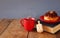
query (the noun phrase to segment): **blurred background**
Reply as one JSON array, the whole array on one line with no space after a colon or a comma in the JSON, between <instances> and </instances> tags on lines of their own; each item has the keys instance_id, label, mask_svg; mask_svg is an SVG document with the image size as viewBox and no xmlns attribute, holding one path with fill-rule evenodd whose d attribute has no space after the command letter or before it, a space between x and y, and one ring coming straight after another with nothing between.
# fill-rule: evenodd
<instances>
[{"instance_id":1,"label":"blurred background","mask_svg":"<svg viewBox=\"0 0 60 38\"><path fill-rule=\"evenodd\" d=\"M0 0L0 18L21 18L31 16L36 18L40 18L38 17L44 14L44 13L50 10L55 10L58 14L59 16L60 14L60 0Z\"/></svg>"}]
</instances>

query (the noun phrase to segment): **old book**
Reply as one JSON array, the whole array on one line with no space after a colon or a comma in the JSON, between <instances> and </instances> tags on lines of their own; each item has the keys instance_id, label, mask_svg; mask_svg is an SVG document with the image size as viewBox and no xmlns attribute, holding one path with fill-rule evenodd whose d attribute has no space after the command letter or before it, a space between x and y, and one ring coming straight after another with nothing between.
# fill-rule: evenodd
<instances>
[{"instance_id":1,"label":"old book","mask_svg":"<svg viewBox=\"0 0 60 38\"><path fill-rule=\"evenodd\" d=\"M43 25L44 32L45 31L55 34L53 33L55 33L60 30L60 24L56 25L53 27L45 25Z\"/></svg>"},{"instance_id":2,"label":"old book","mask_svg":"<svg viewBox=\"0 0 60 38\"><path fill-rule=\"evenodd\" d=\"M60 22L54 23L50 24L52 23L48 23L40 21L40 22L43 26L44 31L46 31L54 34L55 33L60 30Z\"/></svg>"}]
</instances>

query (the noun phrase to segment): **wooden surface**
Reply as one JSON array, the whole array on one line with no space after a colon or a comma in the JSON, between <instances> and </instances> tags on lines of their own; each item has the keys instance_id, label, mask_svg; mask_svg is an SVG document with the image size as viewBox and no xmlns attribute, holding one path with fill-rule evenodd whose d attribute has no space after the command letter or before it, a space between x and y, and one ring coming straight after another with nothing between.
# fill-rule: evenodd
<instances>
[{"instance_id":1,"label":"wooden surface","mask_svg":"<svg viewBox=\"0 0 60 38\"><path fill-rule=\"evenodd\" d=\"M0 22L0 36L9 25L12 20L6 19L2 19Z\"/></svg>"},{"instance_id":2,"label":"wooden surface","mask_svg":"<svg viewBox=\"0 0 60 38\"><path fill-rule=\"evenodd\" d=\"M36 30L34 31L29 32L24 29L22 25L21 26L19 21L21 20L17 19L12 19L14 20L10 19L3 19L1 20L0 21L0 31L1 35L0 33L0 38L60 38L60 31L55 34L52 34L47 32L37 33ZM7 28L7 26L8 26L8 27Z\"/></svg>"}]
</instances>

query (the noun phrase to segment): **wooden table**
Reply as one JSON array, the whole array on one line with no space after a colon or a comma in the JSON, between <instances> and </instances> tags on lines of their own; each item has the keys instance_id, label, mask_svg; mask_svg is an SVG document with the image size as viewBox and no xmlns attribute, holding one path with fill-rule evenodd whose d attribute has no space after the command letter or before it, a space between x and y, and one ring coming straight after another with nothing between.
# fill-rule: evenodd
<instances>
[{"instance_id":1,"label":"wooden table","mask_svg":"<svg viewBox=\"0 0 60 38\"><path fill-rule=\"evenodd\" d=\"M39 33L38 33L35 31L33 31L29 32L24 29L22 25L21 27L20 21L19 23L20 19L3 19L1 20L0 21L0 38L60 38L60 31L55 34L51 34L47 32Z\"/></svg>"}]
</instances>

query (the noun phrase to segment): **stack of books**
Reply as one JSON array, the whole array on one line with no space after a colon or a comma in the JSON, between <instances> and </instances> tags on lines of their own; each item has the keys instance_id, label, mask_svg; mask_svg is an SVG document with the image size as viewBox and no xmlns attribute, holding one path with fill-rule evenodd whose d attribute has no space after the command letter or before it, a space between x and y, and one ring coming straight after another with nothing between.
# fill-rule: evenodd
<instances>
[{"instance_id":1,"label":"stack of books","mask_svg":"<svg viewBox=\"0 0 60 38\"><path fill-rule=\"evenodd\" d=\"M43 26L44 31L46 31L54 34L55 33L60 30L60 22L55 23L51 24L50 23L46 23L40 20L40 22Z\"/></svg>"}]
</instances>

